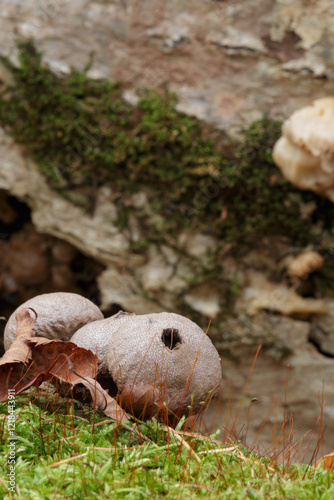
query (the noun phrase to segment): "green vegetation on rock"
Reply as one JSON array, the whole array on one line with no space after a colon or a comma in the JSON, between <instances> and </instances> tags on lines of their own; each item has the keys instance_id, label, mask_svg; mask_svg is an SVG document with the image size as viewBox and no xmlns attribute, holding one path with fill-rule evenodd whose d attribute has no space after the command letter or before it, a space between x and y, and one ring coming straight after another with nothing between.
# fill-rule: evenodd
<instances>
[{"instance_id":1,"label":"green vegetation on rock","mask_svg":"<svg viewBox=\"0 0 334 500\"><path fill-rule=\"evenodd\" d=\"M119 224L126 227L129 210L129 195L142 190L147 194L152 210L159 215L163 231L151 222L143 221L147 234L162 235L173 235L185 227L192 227L231 242L245 245L261 243L263 236L278 235L303 245L310 241L309 221L300 218L300 203L315 199L317 207L313 215L314 223L322 219L325 212L327 223L332 217L334 208L313 194L300 192L284 180L272 161L271 149L280 132L280 124L265 118L252 124L239 144L229 142L224 135L195 119L175 110L176 99L174 95L166 92L146 89L139 91L139 103L133 107L122 99L122 84L89 79L82 73L74 72L66 77L57 76L45 65L41 64L41 56L30 43L20 44L20 67L14 67L7 59L2 61L13 74L14 84L3 92L0 98L0 121L33 156L52 186L73 201L93 211L97 187L108 184L112 187L120 214Z\"/></svg>"}]
</instances>

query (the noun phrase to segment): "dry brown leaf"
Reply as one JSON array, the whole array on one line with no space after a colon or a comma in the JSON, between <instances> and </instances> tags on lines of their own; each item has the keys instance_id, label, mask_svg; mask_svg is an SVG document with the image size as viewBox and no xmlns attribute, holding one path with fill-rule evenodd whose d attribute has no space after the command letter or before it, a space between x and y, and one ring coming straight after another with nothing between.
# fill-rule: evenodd
<instances>
[{"instance_id":1,"label":"dry brown leaf","mask_svg":"<svg viewBox=\"0 0 334 500\"><path fill-rule=\"evenodd\" d=\"M30 359L30 350L27 345L26 342L28 339L35 336L35 332L33 328L34 322L35 320L29 315L28 309L18 310L15 317L18 325L15 340L8 350L6 351L4 355L0 361L0 365L11 363L16 363L25 362Z\"/></svg>"},{"instance_id":2,"label":"dry brown leaf","mask_svg":"<svg viewBox=\"0 0 334 500\"><path fill-rule=\"evenodd\" d=\"M17 332L15 340L0 362L0 402L8 399L8 389L15 389L16 395L33 385L39 385L42 381L51 379L56 382L56 386L62 386L67 387L67 393L80 398L82 394L82 386L86 387L90 396L90 402L110 417L119 420L129 420L126 414L115 401L100 385L96 380L97 367L99 362L97 357L91 352L72 343L59 340L51 340L41 337L34 337L33 321L27 309L22 309L16 314L17 324ZM87 391L83 398L87 400Z\"/></svg>"},{"instance_id":3,"label":"dry brown leaf","mask_svg":"<svg viewBox=\"0 0 334 500\"><path fill-rule=\"evenodd\" d=\"M31 361L31 351L27 344L27 340L34 337L35 333L33 329L34 320L30 315L27 309L22 309L16 314L17 326L17 332L15 340L0 361L0 401L5 401L8 397L8 389L16 387L21 381L24 386L26 385L26 379L25 377L27 364Z\"/></svg>"},{"instance_id":4,"label":"dry brown leaf","mask_svg":"<svg viewBox=\"0 0 334 500\"><path fill-rule=\"evenodd\" d=\"M44 373L46 373L70 383L80 380L83 377L94 377L97 372L98 359L92 352L80 347L70 341L52 340L37 337L27 340L27 342L31 350L31 364L36 365L36 369L40 369Z\"/></svg>"},{"instance_id":5,"label":"dry brown leaf","mask_svg":"<svg viewBox=\"0 0 334 500\"><path fill-rule=\"evenodd\" d=\"M95 379L85 378L87 379L76 382L82 384L89 390L91 397L93 405L102 411L108 416L114 419L121 421L129 421L125 411L117 404L116 400L109 395L101 386Z\"/></svg>"},{"instance_id":6,"label":"dry brown leaf","mask_svg":"<svg viewBox=\"0 0 334 500\"><path fill-rule=\"evenodd\" d=\"M328 454L327 454L320 459L315 465L315 467L316 467L320 465L325 470L334 470L334 451Z\"/></svg>"},{"instance_id":7,"label":"dry brown leaf","mask_svg":"<svg viewBox=\"0 0 334 500\"><path fill-rule=\"evenodd\" d=\"M53 341L46 339L33 338L28 342L32 350L32 362L37 366L42 366L44 371L48 377L70 385L66 388L67 393L72 392L74 397L87 402L87 393L79 386L84 386L88 391L90 395L90 402L110 417L119 420L129 420L125 413L116 402L101 386L96 379L98 359L92 352L77 346L74 343L57 340Z\"/></svg>"}]
</instances>

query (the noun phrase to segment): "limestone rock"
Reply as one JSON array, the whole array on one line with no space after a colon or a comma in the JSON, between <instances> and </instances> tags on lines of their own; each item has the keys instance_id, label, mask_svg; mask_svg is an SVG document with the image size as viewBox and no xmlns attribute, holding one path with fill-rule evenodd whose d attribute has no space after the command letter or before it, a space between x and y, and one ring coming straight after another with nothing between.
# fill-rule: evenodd
<instances>
[{"instance_id":1,"label":"limestone rock","mask_svg":"<svg viewBox=\"0 0 334 500\"><path fill-rule=\"evenodd\" d=\"M332 387L334 367L334 360L320 354L308 341L309 323L302 321L296 321L289 318L276 317L276 335L285 335L293 342L292 351L281 360L276 360L263 347L256 361L255 368L252 369L257 346L239 344L233 352L233 356L223 358L224 373L223 380L225 390L219 403L210 407L205 420L208 427L214 422L214 428L229 429L235 424L235 431L241 440L245 439L247 430L247 443L250 447L257 445L263 453L277 449L278 437L287 424L287 414L294 419L289 424L293 429L294 443L299 442L299 446L294 448L296 455L290 455L294 462L311 463L318 438L311 439L312 434L319 429L319 420L320 414L322 419L322 430L325 430L323 448L318 454L333 450L334 414L334 392ZM267 318L263 317L262 328L266 332L272 325L267 325ZM231 414L221 412L221 408L232 408ZM241 395L247 385L246 397L242 400ZM322 415L320 405L326 399ZM238 421L234 421L238 410ZM207 427L203 426L204 433ZM274 435L273 428L277 430Z\"/></svg>"},{"instance_id":2,"label":"limestone rock","mask_svg":"<svg viewBox=\"0 0 334 500\"><path fill-rule=\"evenodd\" d=\"M327 314L327 307L323 300L317 299L307 299L300 296L291 288L282 283L274 283L269 281L261 272L250 271L247 273L248 281L238 301L237 308L245 311L250 315L254 315L263 310L274 311L287 316L300 316L305 317L315 314Z\"/></svg>"},{"instance_id":3,"label":"limestone rock","mask_svg":"<svg viewBox=\"0 0 334 500\"><path fill-rule=\"evenodd\" d=\"M142 86L156 87L164 81L178 96L180 109L204 119L233 134L254 119L254 109L260 114L269 110L275 116L288 116L292 111L306 105L311 95L315 98L330 94L332 88L334 43L333 0L319 0L315 2L272 0L214 1L192 0L188 2L177 0L160 4L155 0L143 2L92 2L88 0L54 1L51 6L45 2L6 0L0 16L0 53L17 61L16 37L31 38L43 53L43 60L51 68L61 74L69 74L71 67L81 71L88 64L90 51L94 51L95 57L88 73L89 77L125 81L129 91ZM5 71L0 69L0 78L6 78Z\"/></svg>"},{"instance_id":4,"label":"limestone rock","mask_svg":"<svg viewBox=\"0 0 334 500\"><path fill-rule=\"evenodd\" d=\"M0 170L0 187L26 203L31 208L33 221L36 231L62 239L50 251L53 262L50 274L49 263L50 257L42 249L37 258L28 252L29 236L22 238L22 246L27 247L26 258L22 258L22 252L18 253L12 273L19 270L18 279L33 283L39 283L51 274L52 281L57 290L69 290L71 286L68 265L74 257L73 247L107 267L98 278L102 301L102 309L108 308L111 304L116 303L126 310L140 314L170 310L178 310L179 294L186 294L196 276L196 271L192 270L191 259L197 258L205 261L207 253L215 244L215 240L209 236L196 234L181 241L179 247L187 246L188 257L181 257L178 250L163 244L161 249L152 245L145 255L136 253L131 250L131 243L134 237L134 230L120 229L115 221L116 211L110 188L102 187L98 192L96 209L93 216L63 198L50 188L34 162L29 158L23 158L19 147L0 127L0 153L3 159ZM149 207L145 193L136 193L133 200L137 209L142 210L149 216ZM12 247L13 256L16 248Z\"/></svg>"},{"instance_id":5,"label":"limestone rock","mask_svg":"<svg viewBox=\"0 0 334 500\"><path fill-rule=\"evenodd\" d=\"M121 256L129 247L129 243L123 235L107 216L113 213L113 206L109 199L109 211L105 197L97 197L97 215L91 217L82 210L60 196L50 188L34 162L29 158L23 158L20 149L13 141L0 127L0 152L3 159L0 171L0 188L10 192L14 196L27 203L32 210L32 219L37 230L64 239L77 248L93 257L97 257L100 262L111 263ZM99 207L102 203L104 208L102 216Z\"/></svg>"},{"instance_id":6,"label":"limestone rock","mask_svg":"<svg viewBox=\"0 0 334 500\"><path fill-rule=\"evenodd\" d=\"M184 250L187 254L193 257L200 259L202 263L206 263L208 258L208 254L212 249L216 248L217 243L217 239L213 238L212 236L196 232L185 231L180 234L178 239L178 243Z\"/></svg>"},{"instance_id":7,"label":"limestone rock","mask_svg":"<svg viewBox=\"0 0 334 500\"><path fill-rule=\"evenodd\" d=\"M193 309L211 318L215 318L218 314L220 310L220 297L218 292L214 284L204 283L199 285L192 288L184 297L185 302Z\"/></svg>"},{"instance_id":8,"label":"limestone rock","mask_svg":"<svg viewBox=\"0 0 334 500\"><path fill-rule=\"evenodd\" d=\"M147 263L140 268L138 274L145 289L152 292L158 290L166 285L173 274L173 268L153 244L148 250L148 258Z\"/></svg>"},{"instance_id":9,"label":"limestone rock","mask_svg":"<svg viewBox=\"0 0 334 500\"><path fill-rule=\"evenodd\" d=\"M217 33L211 34L207 37L207 41L222 47L229 51L232 54L238 53L244 55L251 54L255 52L266 53L267 51L263 41L252 33L237 29L231 26L227 26L225 30L221 33Z\"/></svg>"},{"instance_id":10,"label":"limestone rock","mask_svg":"<svg viewBox=\"0 0 334 500\"><path fill-rule=\"evenodd\" d=\"M126 310L140 314L144 314L148 311L157 312L163 311L163 306L149 299L146 294L144 294L137 281L124 269L109 268L98 277L98 284L101 291L101 305L102 311L114 303L121 305Z\"/></svg>"},{"instance_id":11,"label":"limestone rock","mask_svg":"<svg viewBox=\"0 0 334 500\"><path fill-rule=\"evenodd\" d=\"M312 320L312 325L310 335L310 339L318 346L320 351L325 354L331 357L334 357L334 301L332 298L325 299L327 310L327 315L317 316Z\"/></svg>"}]
</instances>

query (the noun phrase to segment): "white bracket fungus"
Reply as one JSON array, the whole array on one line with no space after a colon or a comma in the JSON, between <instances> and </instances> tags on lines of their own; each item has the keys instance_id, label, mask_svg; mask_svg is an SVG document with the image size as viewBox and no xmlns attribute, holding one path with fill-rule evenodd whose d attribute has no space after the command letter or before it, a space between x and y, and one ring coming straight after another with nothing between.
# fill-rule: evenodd
<instances>
[{"instance_id":1,"label":"white bracket fungus","mask_svg":"<svg viewBox=\"0 0 334 500\"><path fill-rule=\"evenodd\" d=\"M282 136L276 143L273 150L273 157L276 164L281 170L286 179L299 188L312 190L316 193L327 197L334 203L334 96L315 100L313 104L295 112L283 125Z\"/></svg>"}]
</instances>

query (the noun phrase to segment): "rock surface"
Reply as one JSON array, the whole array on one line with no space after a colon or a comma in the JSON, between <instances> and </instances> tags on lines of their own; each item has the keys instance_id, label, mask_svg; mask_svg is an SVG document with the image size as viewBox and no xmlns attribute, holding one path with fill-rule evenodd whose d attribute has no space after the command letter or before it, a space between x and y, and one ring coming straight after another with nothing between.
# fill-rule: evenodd
<instances>
[{"instance_id":1,"label":"rock surface","mask_svg":"<svg viewBox=\"0 0 334 500\"><path fill-rule=\"evenodd\" d=\"M117 209L113 201L111 188L103 187L98 191L96 208L92 216L59 195L50 188L36 165L30 158L22 156L21 148L0 128L0 154L3 159L0 170L0 187L27 204L31 210L32 220L37 231L54 236L68 243L105 266L105 270L99 275L98 280L103 310L116 303L126 310L139 314L150 312L181 311L180 295L187 296L187 303L200 313L215 316L220 310L220 293L211 289L209 296L206 288L199 292L194 289L192 281L198 278L198 267L191 263L201 259L201 266L205 264L205 254L215 241L209 237L206 246L203 241L207 236L184 232L176 249L165 245L160 248L151 244L146 256L135 253L131 250L132 234L126 230L122 230L112 221L111 216ZM21 248L19 256L20 279L42 279L41 274L48 272L44 262L45 254L35 257L37 268L25 266ZM59 255L67 251L56 248L54 259L58 261L52 269L52 273L55 283L66 283L66 268L61 261L69 257ZM29 252L29 237L21 236ZM200 245L195 250L195 244L200 241ZM133 197L137 203L138 194ZM34 260L30 258L32 266Z\"/></svg>"},{"instance_id":2,"label":"rock surface","mask_svg":"<svg viewBox=\"0 0 334 500\"><path fill-rule=\"evenodd\" d=\"M319 0L315 2L259 0L255 3L251 0L204 1L200 0L166 2L162 0L154 0L134 2L120 1L59 0L51 3L4 0L0 16L0 48L2 54L16 58L15 42L17 38L32 38L43 53L45 62L58 73L69 73L71 68L82 69L88 64L92 50L95 55L89 73L91 77L125 81L129 87L127 94L131 96L131 89L143 85L154 87L165 82L180 96L179 109L202 118L233 134L240 126L260 117L264 111L270 110L273 115L286 117L315 98L330 95L332 87L334 50L334 30L332 21L334 8L332 0Z\"/></svg>"},{"instance_id":3,"label":"rock surface","mask_svg":"<svg viewBox=\"0 0 334 500\"><path fill-rule=\"evenodd\" d=\"M151 0L138 2L97 0L61 0L45 3L32 0L3 0L0 16L0 53L17 60L16 40L31 38L43 54L43 62L60 74L68 74L72 67L81 70L88 64L92 50L95 54L88 76L124 81L128 88L123 96L134 105L137 99L135 88L145 85L155 87L166 83L179 97L178 109L201 118L234 135L245 125L269 111L272 117L285 117L316 99L332 93L334 70L334 29L333 25L334 5L332 0L310 2L275 0L177 1ZM218 290L210 288L210 281L196 282L199 275L192 263L207 264L209 248L217 243L205 235L185 232L177 242L152 249L146 256L131 251L131 242L141 241L141 234L134 219L130 221L129 231L121 231L113 222L117 211L110 188L99 189L95 213L91 217L51 190L28 155L0 129L0 187L31 207L33 223L38 232L57 237L105 266L99 280L103 309L115 303L138 314L155 313L165 310L182 311L188 296L188 305L200 313L215 315L224 301L223 282ZM270 283L256 307L257 314L250 319L241 305L236 317L226 319L216 343L225 354L223 367L225 382L219 426L223 428L230 384L233 380L232 403L237 409L253 360L253 346L263 342L265 355L261 356L251 379L239 420L245 427L249 403L254 396L260 401L252 405L249 435L255 439L265 416L272 407L277 393L278 424L282 423L287 364L290 364L287 410L293 412L296 427L302 424L304 430L314 429L319 413L319 396L329 388L333 373L333 361L319 354L308 342L310 334L323 351L332 354L332 347L326 341L331 337L331 316L323 315L313 319L311 331L310 322L294 320L279 314L295 314L296 308L291 306L291 289L284 284L282 294L277 297L270 272L265 273L258 263L266 257L258 255L241 264L230 258L218 263L225 275L236 279L236 291L242 296L248 281L243 265L263 274L264 289ZM71 250L56 248L46 259L53 259L54 269L49 274L60 289L66 281L66 266L69 262ZM332 423L333 402L331 393L323 413L328 430L325 445L328 451L334 448ZM268 306L268 289L278 303L287 294L289 308L269 307L277 316L261 311ZM326 312L330 304L314 299L311 312ZM140 209L145 206L145 193L137 193L131 201ZM262 441L268 448L273 427L269 420L264 426L269 431ZM0 79L7 84L12 76L0 65ZM311 301L296 295L292 297L303 309ZM0 209L0 217L10 222L12 215ZM14 286L6 270L6 291ZM272 257L264 267L275 268L277 262ZM0 241L0 251L7 252L7 242ZM201 297L197 293L203 283L208 283ZM41 265L40 273L45 275L46 267ZM304 216L312 208L305 205Z\"/></svg>"},{"instance_id":4,"label":"rock surface","mask_svg":"<svg viewBox=\"0 0 334 500\"><path fill-rule=\"evenodd\" d=\"M269 282L263 274L258 272L250 271L247 274L247 283L242 293L238 302L238 306L241 310L245 310L249 315L253 316L263 310L273 311L288 316L302 316L307 317L313 314L325 314L328 312L325 304L323 300L317 299L304 298L298 295L294 290L283 283L277 283Z\"/></svg>"},{"instance_id":5,"label":"rock surface","mask_svg":"<svg viewBox=\"0 0 334 500\"><path fill-rule=\"evenodd\" d=\"M325 301L328 312L328 314L324 316L316 317L313 320L311 329L310 338L319 348L322 353L330 357L334 357L334 302L333 298L329 297L325 299Z\"/></svg>"},{"instance_id":6,"label":"rock surface","mask_svg":"<svg viewBox=\"0 0 334 500\"><path fill-rule=\"evenodd\" d=\"M268 455L275 456L279 461L290 460L294 462L313 463L325 453L333 449L333 435L334 393L332 389L334 361L321 355L307 340L309 332L309 324L285 318L276 329L276 333L290 339L294 346L294 350L282 360L275 360L266 351L260 352L253 370L252 365L255 358L256 350L253 346L240 345L235 349L233 358L224 358L223 384L224 389L219 403L212 405L206 415L202 429L211 431L221 428L220 439L226 437L246 439L248 446ZM244 399L242 397L250 374L250 377ZM286 450L295 444L290 456ZM321 429L319 427L319 418L322 412ZM231 436L225 429L234 429ZM323 412L321 406L327 396Z\"/></svg>"}]
</instances>

